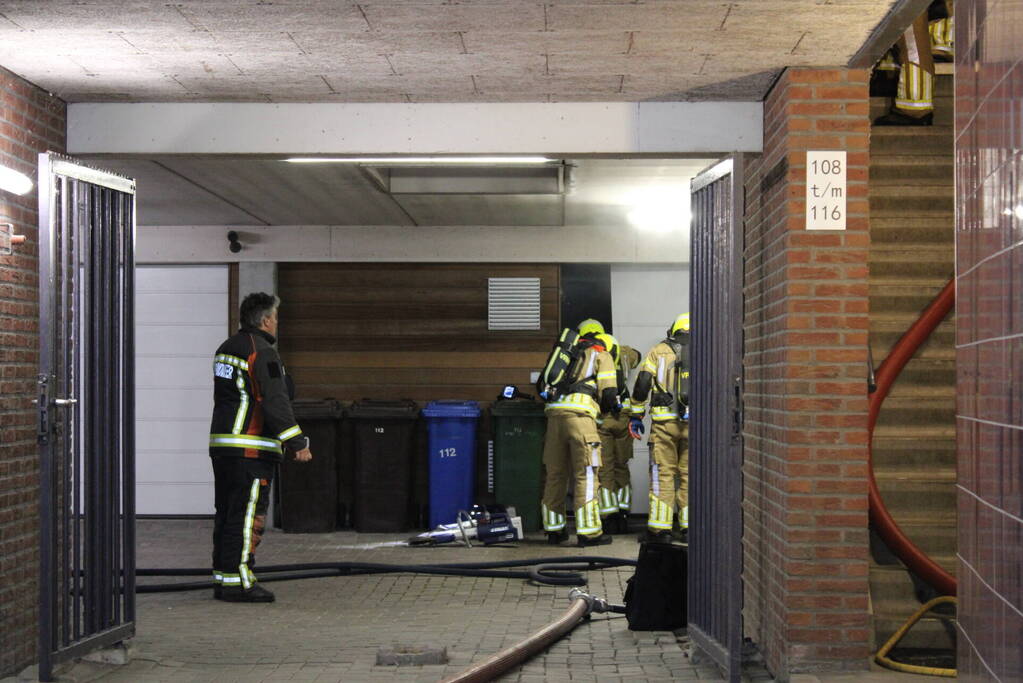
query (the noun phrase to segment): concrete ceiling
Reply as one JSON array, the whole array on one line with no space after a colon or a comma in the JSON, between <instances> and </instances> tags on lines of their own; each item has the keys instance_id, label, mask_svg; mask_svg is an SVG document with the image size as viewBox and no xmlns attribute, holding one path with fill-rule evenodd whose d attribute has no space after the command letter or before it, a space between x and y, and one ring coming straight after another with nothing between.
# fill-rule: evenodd
<instances>
[{"instance_id":1,"label":"concrete ceiling","mask_svg":"<svg viewBox=\"0 0 1023 683\"><path fill-rule=\"evenodd\" d=\"M212 225L461 226L589 226L628 225L628 213L639 205L668 201L684 215L688 203L690 178L715 161L711 159L565 159L564 193L557 194L439 193L389 194L355 164L291 164L279 159L219 156L169 156L141 158L86 157L92 164L136 179L138 187L138 218L140 225Z\"/></svg>"},{"instance_id":2,"label":"concrete ceiling","mask_svg":"<svg viewBox=\"0 0 1023 683\"><path fill-rule=\"evenodd\" d=\"M783 66L844 65L892 7L894 0L580 0L542 2L522 0L180 0L168 2L125 0L0 0L0 65L71 102L144 101L211 102L561 102L716 100L760 100Z\"/></svg>"}]
</instances>

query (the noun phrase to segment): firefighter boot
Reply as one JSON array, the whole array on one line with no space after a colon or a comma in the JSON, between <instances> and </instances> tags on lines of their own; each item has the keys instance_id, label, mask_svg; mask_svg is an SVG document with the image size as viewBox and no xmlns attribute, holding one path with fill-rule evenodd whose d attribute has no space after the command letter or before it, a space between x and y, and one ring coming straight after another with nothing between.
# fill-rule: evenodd
<instances>
[{"instance_id":1,"label":"firefighter boot","mask_svg":"<svg viewBox=\"0 0 1023 683\"><path fill-rule=\"evenodd\" d=\"M911 116L897 111L892 111L889 113L879 117L873 121L873 126L929 126L933 124L933 113L928 113L918 117Z\"/></svg>"},{"instance_id":2,"label":"firefighter boot","mask_svg":"<svg viewBox=\"0 0 1023 683\"><path fill-rule=\"evenodd\" d=\"M275 601L275 594L264 588L258 584L254 584L248 589L244 589L239 586L225 586L222 590L222 600L228 602L269 603Z\"/></svg>"},{"instance_id":3,"label":"firefighter boot","mask_svg":"<svg viewBox=\"0 0 1023 683\"><path fill-rule=\"evenodd\" d=\"M568 540L568 533L564 531L557 531L553 532L547 532L547 543L550 545L559 545L564 541Z\"/></svg>"},{"instance_id":4,"label":"firefighter boot","mask_svg":"<svg viewBox=\"0 0 1023 683\"><path fill-rule=\"evenodd\" d=\"M607 534L603 534L596 537L580 535L577 536L577 547L592 547L610 544L613 542L613 538Z\"/></svg>"},{"instance_id":5,"label":"firefighter boot","mask_svg":"<svg viewBox=\"0 0 1023 683\"><path fill-rule=\"evenodd\" d=\"M637 541L641 543L659 543L670 544L672 541L672 532L668 530L655 531L648 528L643 533L638 536Z\"/></svg>"}]
</instances>

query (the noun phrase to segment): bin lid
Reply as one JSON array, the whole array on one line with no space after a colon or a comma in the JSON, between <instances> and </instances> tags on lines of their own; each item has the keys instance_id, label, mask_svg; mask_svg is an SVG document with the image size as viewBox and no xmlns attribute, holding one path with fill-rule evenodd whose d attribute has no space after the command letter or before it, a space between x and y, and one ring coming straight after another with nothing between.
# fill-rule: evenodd
<instances>
[{"instance_id":1,"label":"bin lid","mask_svg":"<svg viewBox=\"0 0 1023 683\"><path fill-rule=\"evenodd\" d=\"M347 409L347 415L353 419L371 418L415 419L419 413L418 405L413 401L406 399L386 400L363 399L354 403Z\"/></svg>"},{"instance_id":2,"label":"bin lid","mask_svg":"<svg viewBox=\"0 0 1023 683\"><path fill-rule=\"evenodd\" d=\"M495 416L504 417L512 416L525 417L535 417L540 418L544 417L544 404L538 401L518 400L502 400L494 403L491 408L491 414Z\"/></svg>"},{"instance_id":3,"label":"bin lid","mask_svg":"<svg viewBox=\"0 0 1023 683\"><path fill-rule=\"evenodd\" d=\"M481 414L478 402L474 401L444 400L430 401L421 414L426 417L447 417L452 418L477 417Z\"/></svg>"},{"instance_id":4,"label":"bin lid","mask_svg":"<svg viewBox=\"0 0 1023 683\"><path fill-rule=\"evenodd\" d=\"M337 419L342 417L344 411L342 403L335 399L296 399L292 401L292 408L296 419L304 420L313 419Z\"/></svg>"}]
</instances>

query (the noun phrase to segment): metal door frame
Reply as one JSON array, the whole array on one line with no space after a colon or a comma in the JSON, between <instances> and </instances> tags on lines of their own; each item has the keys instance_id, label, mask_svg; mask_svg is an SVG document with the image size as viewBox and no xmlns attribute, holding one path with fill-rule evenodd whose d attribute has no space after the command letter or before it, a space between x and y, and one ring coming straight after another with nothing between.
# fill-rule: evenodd
<instances>
[{"instance_id":1,"label":"metal door frame","mask_svg":"<svg viewBox=\"0 0 1023 683\"><path fill-rule=\"evenodd\" d=\"M688 580L689 634L693 644L717 664L728 681L740 681L742 660L742 414L744 157L737 153L701 173L692 182L692 253L690 277L691 315L691 396L689 484L690 515Z\"/></svg>"},{"instance_id":2,"label":"metal door frame","mask_svg":"<svg viewBox=\"0 0 1023 683\"><path fill-rule=\"evenodd\" d=\"M89 167L59 154L39 154L39 320L40 354L38 387L40 482L39 680L51 681L55 664L130 638L135 633L134 310L135 228L135 181Z\"/></svg>"}]
</instances>

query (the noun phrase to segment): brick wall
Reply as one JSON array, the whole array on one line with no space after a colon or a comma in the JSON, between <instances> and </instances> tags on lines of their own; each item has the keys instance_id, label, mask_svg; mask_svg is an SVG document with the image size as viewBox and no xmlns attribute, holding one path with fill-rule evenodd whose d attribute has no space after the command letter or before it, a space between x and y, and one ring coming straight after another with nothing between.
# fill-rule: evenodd
<instances>
[{"instance_id":1,"label":"brick wall","mask_svg":"<svg viewBox=\"0 0 1023 683\"><path fill-rule=\"evenodd\" d=\"M793 672L865 669L869 658L867 464L868 199L869 130L867 72L838 69L789 69L779 80L765 101L764 153L749 166L745 239L745 369L744 614L746 634L758 644L771 670L783 679ZM807 150L846 150L848 154L848 229L843 232L805 231L805 159Z\"/></svg>"},{"instance_id":2,"label":"brick wall","mask_svg":"<svg viewBox=\"0 0 1023 683\"><path fill-rule=\"evenodd\" d=\"M0 677L19 670L35 660L36 640L38 548L38 461L35 437L36 417L31 401L34 397L38 352L38 319L37 196L35 191L20 197L0 190L0 223L14 223L14 233L28 236L27 243L13 247L13 254L0 257L0 643ZM66 104L0 67L0 163L36 178L38 152L65 150Z\"/></svg>"}]
</instances>

